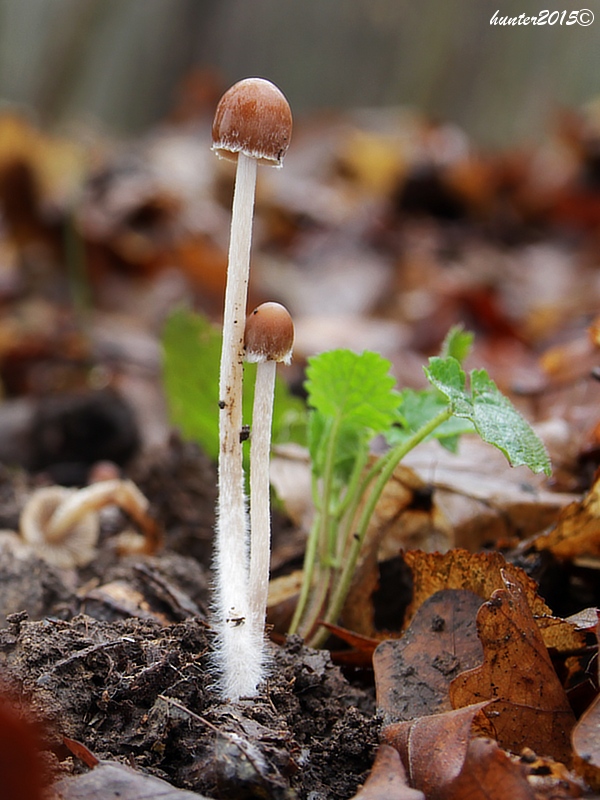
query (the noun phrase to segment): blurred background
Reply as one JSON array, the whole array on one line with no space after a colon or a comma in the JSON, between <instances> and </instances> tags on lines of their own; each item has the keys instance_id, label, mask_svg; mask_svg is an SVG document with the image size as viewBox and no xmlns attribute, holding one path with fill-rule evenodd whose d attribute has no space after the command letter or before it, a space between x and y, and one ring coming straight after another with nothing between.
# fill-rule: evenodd
<instances>
[{"instance_id":1,"label":"blurred background","mask_svg":"<svg viewBox=\"0 0 600 800\"><path fill-rule=\"evenodd\" d=\"M198 374L186 366L199 360L185 348L200 337L183 322L165 346L165 323L179 307L203 314L218 329L222 321L234 169L211 153L210 125L220 94L238 79L256 74L273 80L288 97L296 123L284 170L260 169L256 201L249 308L271 299L286 304L297 326L294 363L285 376L295 393L302 395L305 359L327 348L371 349L387 357L400 385L422 387L424 358L437 352L450 326L460 323L476 334L475 360L537 420L578 414L566 438L600 453L600 424L591 436L588 421L596 419L600 383L588 378L597 361L600 323L592 324L600 306L600 2L585 0L592 8L579 24L567 25L571 8L549 0L95 0L0 0L0 463L22 463L37 471L58 463L85 465L68 479L78 482L98 457L125 463L138 443L166 442L171 423L194 439L194 425L172 410L201 384L217 386L217 365ZM491 25L492 18L545 13L550 25ZM60 453L39 451L47 429L52 443L62 411L67 420ZM128 435L108 453L104 447L113 428ZM84 423L72 426L72 406L84 402ZM132 407L140 436L129 436L135 427L118 402ZM48 397L62 402L47 421ZM571 384L585 387L585 398L570 396ZM185 353L169 373L169 355Z\"/></svg>"},{"instance_id":2,"label":"blurred background","mask_svg":"<svg viewBox=\"0 0 600 800\"><path fill-rule=\"evenodd\" d=\"M549 0L428 0L418 3L411 0L237 0L0 0L0 101L33 109L40 124L57 126L83 121L109 132L135 135L172 111L195 70L214 70L225 86L247 75L266 75L284 89L296 114L320 109L406 105L459 124L482 145L502 145L532 137L560 106L579 106L596 96L600 69L600 12L592 24L501 27L489 24L497 9L503 15L536 14L544 9L561 12L568 6ZM597 0L585 0L592 11L600 9Z\"/></svg>"}]
</instances>

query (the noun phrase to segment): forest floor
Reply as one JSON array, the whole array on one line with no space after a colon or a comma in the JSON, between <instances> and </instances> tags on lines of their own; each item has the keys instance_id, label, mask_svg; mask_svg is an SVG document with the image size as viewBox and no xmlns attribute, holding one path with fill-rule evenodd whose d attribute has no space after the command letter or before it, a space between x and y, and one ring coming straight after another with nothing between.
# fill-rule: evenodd
<instances>
[{"instance_id":1,"label":"forest floor","mask_svg":"<svg viewBox=\"0 0 600 800\"><path fill-rule=\"evenodd\" d=\"M374 518L370 552L359 569L340 625L324 650L308 649L298 637L285 638L311 512L310 480L304 450L277 445L272 467L276 493L269 628L272 634L270 675L256 698L224 703L214 689L210 601L217 472L211 456L173 430L162 375L161 330L171 310L184 305L220 325L233 174L210 153L208 116L169 122L140 142L79 144L44 135L16 116L0 117L0 382L0 659L4 699L0 704L0 736L15 743L0 759L0 771L24 787L27 772L58 800L214 798L490 798L595 797L600 784L596 617L600 544L596 473L600 458L600 239L599 127L584 114L569 113L532 148L481 154L460 130L404 112L335 116L299 123L284 169L260 172L249 305L276 299L291 309L297 332L294 362L282 376L300 398L307 357L332 347L383 353L399 386L424 387L423 365L456 323L476 333L470 365L484 367L543 437L554 465L551 479L508 467L500 454L467 436L456 457L429 443L394 474ZM24 541L23 513L39 489L61 486L78 490L104 480L130 481L149 503L140 509L117 493L101 512L93 557L55 562L37 541ZM15 707L36 726L42 759L32 754L25 731L9 736ZM36 788L14 797L34 800Z\"/></svg>"}]
</instances>

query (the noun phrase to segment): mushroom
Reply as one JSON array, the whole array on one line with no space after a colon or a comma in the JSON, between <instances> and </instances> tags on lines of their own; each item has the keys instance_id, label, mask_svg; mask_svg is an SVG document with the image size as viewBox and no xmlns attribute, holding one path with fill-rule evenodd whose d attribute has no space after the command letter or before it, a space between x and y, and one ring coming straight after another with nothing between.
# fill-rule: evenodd
<instances>
[{"instance_id":1,"label":"mushroom","mask_svg":"<svg viewBox=\"0 0 600 800\"><path fill-rule=\"evenodd\" d=\"M290 364L294 339L294 327L291 316L285 307L276 302L267 302L257 307L247 319L245 331L246 361L257 362L255 389L252 418L250 460L250 527L251 531L249 585L250 607L250 623L257 629L258 635L263 636L268 592L271 536L269 463L275 380L277 363Z\"/></svg>"},{"instance_id":2,"label":"mushroom","mask_svg":"<svg viewBox=\"0 0 600 800\"><path fill-rule=\"evenodd\" d=\"M156 525L147 513L149 502L133 482L126 480L114 479L99 482L78 490L59 486L42 487L34 491L21 512L19 527L22 539L42 558L55 566L65 569L86 566L95 558L100 526L98 510L110 505L116 505L129 514L145 533L145 552L153 551L159 543Z\"/></svg>"},{"instance_id":3,"label":"mushroom","mask_svg":"<svg viewBox=\"0 0 600 800\"><path fill-rule=\"evenodd\" d=\"M224 314L219 386L219 493L215 555L216 590L215 602L218 636L216 660L221 676L221 690L225 697L236 699L243 695L253 695L262 677L262 666L257 659L257 642L251 641L250 626L245 625L248 614L248 529L242 461L242 397L244 325L246 310L257 163L280 167L291 137L292 119L289 106L281 91L266 79L250 78L233 85L223 96L217 107L212 130L213 149L218 156L237 161L236 178L233 202Z\"/></svg>"},{"instance_id":4,"label":"mushroom","mask_svg":"<svg viewBox=\"0 0 600 800\"><path fill-rule=\"evenodd\" d=\"M21 512L19 527L22 539L43 559L54 566L64 569L86 566L95 558L99 531L99 517L86 506L80 509L76 517L72 516L66 529L51 530L52 520L60 506L68 501L72 508L72 501L78 495L76 490L60 486L49 486L35 490Z\"/></svg>"}]
</instances>

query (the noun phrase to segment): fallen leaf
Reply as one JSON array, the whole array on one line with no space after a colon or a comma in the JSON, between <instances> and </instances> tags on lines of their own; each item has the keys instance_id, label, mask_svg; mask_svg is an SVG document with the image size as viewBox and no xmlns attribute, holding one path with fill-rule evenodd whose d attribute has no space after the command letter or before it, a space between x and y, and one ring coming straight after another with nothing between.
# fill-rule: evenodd
<instances>
[{"instance_id":1,"label":"fallen leaf","mask_svg":"<svg viewBox=\"0 0 600 800\"><path fill-rule=\"evenodd\" d=\"M44 764L40 756L39 732L19 712L18 708L5 698L0 698L0 779L2 797L12 800L41 800L46 777Z\"/></svg>"},{"instance_id":2,"label":"fallen leaf","mask_svg":"<svg viewBox=\"0 0 600 800\"><path fill-rule=\"evenodd\" d=\"M487 601L495 590L504 588L503 572L520 584L525 593L526 600L542 633L546 646L562 651L576 650L583 645L582 633L576 630L576 626L552 615L552 611L537 593L537 583L519 567L508 563L499 552L472 554L458 547L444 554L409 551L404 554L405 562L413 574L413 599L405 614L404 627L409 625L416 611L428 596L444 588L468 589Z\"/></svg>"},{"instance_id":3,"label":"fallen leaf","mask_svg":"<svg viewBox=\"0 0 600 800\"><path fill-rule=\"evenodd\" d=\"M519 539L537 534L556 522L559 513L575 496L546 490L543 476L531 474L525 467L511 468L502 453L475 436L463 436L458 451L454 454L441 448L437 442L425 442L406 456L402 463L414 470L419 477L431 486L436 505L452 528L454 545L474 552L487 542L511 538ZM565 444L560 440L560 461L564 460ZM549 447L554 463L559 454L554 447Z\"/></svg>"},{"instance_id":4,"label":"fallen leaf","mask_svg":"<svg viewBox=\"0 0 600 800\"><path fill-rule=\"evenodd\" d=\"M423 717L407 722L393 723L382 728L381 740L397 749L408 772L410 785L423 791L428 800L446 800L448 788L461 773L465 761L474 724L486 724L482 711L491 703L487 701L453 711Z\"/></svg>"},{"instance_id":5,"label":"fallen leaf","mask_svg":"<svg viewBox=\"0 0 600 800\"><path fill-rule=\"evenodd\" d=\"M488 715L493 724L496 738L502 747L517 752L526 745L538 752L568 763L571 753L569 736L575 719L527 601L525 590L506 570L504 578L506 588L495 591L489 601L483 604L477 616L477 628L484 650L484 662L482 666L459 675L450 685L450 699L455 708L468 706L483 699L495 699L496 703Z\"/></svg>"},{"instance_id":6,"label":"fallen leaf","mask_svg":"<svg viewBox=\"0 0 600 800\"><path fill-rule=\"evenodd\" d=\"M368 668L372 666L373 653L379 644L380 640L367 637L357 634L342 627L330 623L322 622L321 625L331 632L330 633L349 645L351 649L347 650L338 650L332 649L331 654L334 664Z\"/></svg>"},{"instance_id":7,"label":"fallen leaf","mask_svg":"<svg viewBox=\"0 0 600 800\"><path fill-rule=\"evenodd\" d=\"M176 788L162 780L137 771L121 764L102 761L97 767L85 774L64 778L52 787L53 793L49 800L105 800L109 797L120 798L120 800L187 800L208 800L205 796Z\"/></svg>"},{"instance_id":8,"label":"fallen leaf","mask_svg":"<svg viewBox=\"0 0 600 800\"><path fill-rule=\"evenodd\" d=\"M366 782L351 800L425 800L425 796L421 791L408 787L406 780L406 774L398 753L393 747L384 744L379 747L372 770Z\"/></svg>"},{"instance_id":9,"label":"fallen leaf","mask_svg":"<svg viewBox=\"0 0 600 800\"><path fill-rule=\"evenodd\" d=\"M63 735L63 743L71 753L82 761L87 767L92 768L99 764L99 759L82 743Z\"/></svg>"},{"instance_id":10,"label":"fallen leaf","mask_svg":"<svg viewBox=\"0 0 600 800\"><path fill-rule=\"evenodd\" d=\"M424 602L413 619L410 627L400 640L385 640L377 648L373 656L378 710L383 713L385 723L394 722L452 710L449 694L450 681L463 671L482 663L483 651L477 635L475 619L482 602L481 598L469 591L448 589L436 593Z\"/></svg>"},{"instance_id":11,"label":"fallen leaf","mask_svg":"<svg viewBox=\"0 0 600 800\"><path fill-rule=\"evenodd\" d=\"M550 550L557 559L564 560L570 560L584 556L596 558L600 556L600 478L599 476L581 501L572 502L561 512L555 527L550 532L535 539L534 544L538 550Z\"/></svg>"},{"instance_id":12,"label":"fallen leaf","mask_svg":"<svg viewBox=\"0 0 600 800\"><path fill-rule=\"evenodd\" d=\"M507 800L535 800L535 792L528 783L524 767L511 759L509 755L499 748L495 741L479 738L472 740L469 744L465 761L461 772L448 788L443 800Z\"/></svg>"},{"instance_id":13,"label":"fallen leaf","mask_svg":"<svg viewBox=\"0 0 600 800\"><path fill-rule=\"evenodd\" d=\"M583 796L583 782L563 764L546 757L540 757L528 748L524 748L518 756L511 756L512 761L521 765L534 792L536 800L565 800L569 798Z\"/></svg>"},{"instance_id":14,"label":"fallen leaf","mask_svg":"<svg viewBox=\"0 0 600 800\"><path fill-rule=\"evenodd\" d=\"M578 773L582 775L590 786L596 790L600 790L600 740L598 734L600 727L600 696L597 696L581 717L573 729L572 736L572 744L575 757L574 766ZM600 631L600 620L596 628L598 639Z\"/></svg>"},{"instance_id":15,"label":"fallen leaf","mask_svg":"<svg viewBox=\"0 0 600 800\"><path fill-rule=\"evenodd\" d=\"M520 568L507 562L499 552L473 554L459 548L444 554L415 551L406 552L404 558L413 575L414 587L413 600L406 613L405 626L409 624L414 614L427 597L444 588L468 589L486 601L498 589L504 588L505 584L502 575L502 571L522 585L529 607L536 616L551 615L551 610L537 594L537 584Z\"/></svg>"}]
</instances>

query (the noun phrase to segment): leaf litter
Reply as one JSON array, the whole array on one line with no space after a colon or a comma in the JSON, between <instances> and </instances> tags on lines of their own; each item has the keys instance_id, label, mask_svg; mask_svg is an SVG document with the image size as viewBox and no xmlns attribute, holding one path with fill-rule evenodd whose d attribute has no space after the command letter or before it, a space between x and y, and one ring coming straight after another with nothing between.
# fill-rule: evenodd
<instances>
[{"instance_id":1,"label":"leaf litter","mask_svg":"<svg viewBox=\"0 0 600 800\"><path fill-rule=\"evenodd\" d=\"M31 405L66 392L86 395L95 381L117 388L133 406L140 436L109 456L144 490L165 536L165 550L153 556L119 556L113 539L128 521L104 518L97 562L67 574L44 563L8 534L2 540L2 610L8 617L0 636L4 691L30 716L44 723L44 753L62 797L92 799L99 788L132 782L125 797L164 796L167 787L146 780L167 780L177 798L186 790L212 797L460 798L592 797L597 790L595 637L589 625L556 617L598 605L594 470L600 464L597 411L597 285L595 223L583 177L590 171L589 120L548 135L575 148L550 192L532 158L460 152L443 168L433 159L425 173L413 168L432 134L432 123L416 118L396 137L382 136L374 117L367 133L353 117L323 138L323 122L305 134L281 179L266 179L257 206L262 219L251 293L258 302L274 292L298 314L298 360L285 377L298 390L306 358L337 343L359 352L378 343L400 384L417 392L424 387L421 367L457 321L476 332L472 362L484 366L526 417L556 430L553 483L515 480L509 499L494 491L495 467L486 486L474 482L486 471L488 456L470 455L470 484L453 483L478 506L456 514L448 505L448 479L435 481L437 455L389 492L353 602L361 611L347 616L364 652L359 667L336 668L327 653L312 651L296 639L273 647L273 676L255 703L218 704L210 690L208 593L215 478L210 462L174 440L167 442L156 342L168 306L186 299L218 321L224 277L227 221L220 198L230 192L231 174L204 157L206 146L182 131L158 134L134 153L105 151L91 176L79 146L46 137L11 116L0 125L0 198L4 219L0 291L7 311L0 322L0 373L6 401L0 409L0 451L25 470L2 472L2 524L13 531L30 489L67 472L84 484L97 453L59 450L60 469L39 459L39 443L29 436L26 463L14 438ZM472 372L473 394L455 398L469 422L493 428L498 399L489 384ZM274 530L275 558L283 574L298 566L304 523L292 525L282 506ZM163 169L179 159L204 166L193 192L177 170ZM70 184L84 189L74 228L67 198ZM86 269L67 282L65 263L83 251ZM92 770L68 741L80 742L100 762ZM161 446L132 464L132 451L157 440ZM115 336L126 316L132 337ZM378 697L372 697L371 647ZM447 133L441 124L435 137L442 148ZM317 151L319 167L303 167Z\"/></svg>"}]
</instances>

